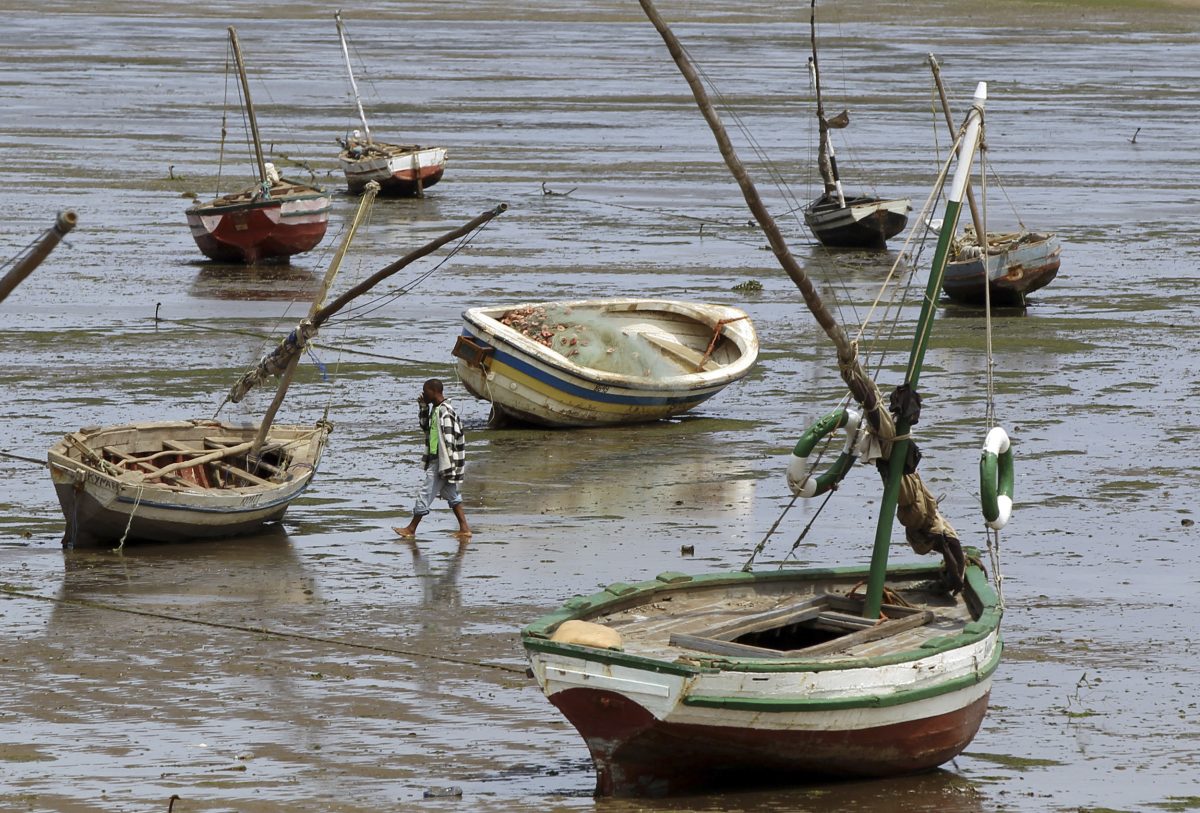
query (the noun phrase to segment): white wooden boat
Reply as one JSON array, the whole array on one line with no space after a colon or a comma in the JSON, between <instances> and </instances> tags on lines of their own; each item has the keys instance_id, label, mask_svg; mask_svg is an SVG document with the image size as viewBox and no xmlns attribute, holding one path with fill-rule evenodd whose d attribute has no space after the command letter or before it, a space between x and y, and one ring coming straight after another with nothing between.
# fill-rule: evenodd
<instances>
[{"instance_id":1,"label":"white wooden boat","mask_svg":"<svg viewBox=\"0 0 1200 813\"><path fill-rule=\"evenodd\" d=\"M639 0L689 84L740 189L779 261L837 352L838 368L856 408L841 407L809 429L797 444L787 469L789 486L798 497L830 492L860 458L874 462L885 479L869 566L752 570L768 534L739 571L693 575L666 572L647 582L614 584L592 596L578 596L524 629L521 636L537 684L583 736L597 769L597 795L658 795L725 785L794 783L819 778L893 776L932 769L966 749L986 715L993 675L1001 659L1002 598L989 583L974 549L965 549L917 471L911 436L921 408L916 393L951 233L940 234L903 383L886 401L858 359L858 348L824 304L755 189L681 44L649 0ZM1011 511L1012 459L1007 436L997 426L988 434L980 475L984 520L990 530L1002 527ZM947 198L947 223L956 223L972 156L979 142L986 86L981 82L961 140L960 164ZM893 525L898 517L915 552L942 554L942 563L889 564ZM812 469L839 428L847 438L829 469L818 476Z\"/></svg>"},{"instance_id":2,"label":"white wooden boat","mask_svg":"<svg viewBox=\"0 0 1200 813\"><path fill-rule=\"evenodd\" d=\"M290 503L304 492L315 475L332 424L323 421L311 426L273 425L254 462L247 459L260 425L235 426L213 420L151 422L100 428L85 428L67 435L47 452L51 476L66 522L64 546L85 547L120 544L123 540L178 542L250 533L281 519Z\"/></svg>"},{"instance_id":3,"label":"white wooden boat","mask_svg":"<svg viewBox=\"0 0 1200 813\"><path fill-rule=\"evenodd\" d=\"M697 575L665 573L646 583L612 585L599 594L575 599L521 631L536 679L548 698L583 736L597 767L597 795L664 795L716 785L770 784L807 778L890 776L935 768L963 751L984 719L993 674L1001 657L998 599L978 566L967 568L967 587L958 597L947 593L939 563L890 567L887 578L890 600L882 624L863 618L862 586L869 576L866 568L787 570Z\"/></svg>"},{"instance_id":4,"label":"white wooden boat","mask_svg":"<svg viewBox=\"0 0 1200 813\"><path fill-rule=\"evenodd\" d=\"M472 394L493 404L493 419L556 427L598 426L649 421L669 417L693 408L748 373L758 354L758 340L747 314L730 306L650 299L623 298L472 308L463 313L463 330L454 348L459 378Z\"/></svg>"},{"instance_id":5,"label":"white wooden boat","mask_svg":"<svg viewBox=\"0 0 1200 813\"><path fill-rule=\"evenodd\" d=\"M424 147L420 145L398 145L375 140L369 127L353 72L343 21L339 10L334 15L347 70L362 128L361 132L356 130L344 143L338 159L346 178L348 190L353 193L360 193L370 181L378 183L383 194L422 196L425 189L439 182L444 174L448 151L442 147Z\"/></svg>"}]
</instances>

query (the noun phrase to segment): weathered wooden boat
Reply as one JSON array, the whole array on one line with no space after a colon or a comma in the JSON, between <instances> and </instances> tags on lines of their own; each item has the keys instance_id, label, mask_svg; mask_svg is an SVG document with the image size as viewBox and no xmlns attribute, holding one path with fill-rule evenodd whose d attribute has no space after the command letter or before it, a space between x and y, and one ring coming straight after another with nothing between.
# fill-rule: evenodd
<instances>
[{"instance_id":1,"label":"weathered wooden boat","mask_svg":"<svg viewBox=\"0 0 1200 813\"><path fill-rule=\"evenodd\" d=\"M77 222L77 215L74 210L68 209L59 212L54 224L17 256L5 263L1 270L7 269L0 281L0 302L4 301L11 292L40 265L59 243L65 235L73 229Z\"/></svg>"},{"instance_id":2,"label":"weathered wooden boat","mask_svg":"<svg viewBox=\"0 0 1200 813\"><path fill-rule=\"evenodd\" d=\"M964 228L962 236L952 239L942 290L951 301L975 306L1024 307L1026 295L1047 286L1057 275L1060 265L1061 246L1056 234L1033 232L1023 226L1016 232L1000 233L987 231L984 217L968 182L965 192L973 225ZM929 54L928 59L948 127L953 136L955 132L951 110L937 60L933 54ZM980 245L978 234L986 234L986 247Z\"/></svg>"},{"instance_id":3,"label":"weathered wooden boat","mask_svg":"<svg viewBox=\"0 0 1200 813\"><path fill-rule=\"evenodd\" d=\"M828 247L884 249L887 240L899 234L906 226L911 205L909 199L888 199L867 195L847 196L843 190L834 149L830 136L830 129L842 129L849 125L849 111L843 111L829 120L825 117L818 62L815 17L816 0L812 0L810 18L810 37L812 53L808 63L816 97L816 113L819 131L818 166L824 185L823 194L803 208L804 221L819 242Z\"/></svg>"},{"instance_id":4,"label":"weathered wooden boat","mask_svg":"<svg viewBox=\"0 0 1200 813\"><path fill-rule=\"evenodd\" d=\"M344 140L338 158L346 177L348 190L353 193L361 192L370 181L379 182L383 194L422 196L425 189L439 182L444 174L448 150L442 147L426 147L419 145L399 145L376 141L371 133L352 68L343 20L339 11L334 15L349 78L362 128Z\"/></svg>"},{"instance_id":5,"label":"weathered wooden boat","mask_svg":"<svg viewBox=\"0 0 1200 813\"><path fill-rule=\"evenodd\" d=\"M319 188L281 177L274 165L265 161L241 51L235 28L231 26L228 31L243 94L244 108L253 144L258 182L242 191L217 197L209 202L195 205L187 209L186 216L192 235L201 251L211 260L252 264L263 260L284 259L310 250L320 243L326 232L331 203L329 196Z\"/></svg>"},{"instance_id":6,"label":"weathered wooden boat","mask_svg":"<svg viewBox=\"0 0 1200 813\"><path fill-rule=\"evenodd\" d=\"M328 305L322 305L346 252L378 189L371 184L346 232L306 318L275 348L235 383L225 401L237 403L254 387L274 377L280 382L260 424L238 425L211 420L151 421L118 426L85 428L64 437L48 451L48 466L67 523L63 543L67 547L122 546L127 542L181 542L254 533L268 523L280 521L290 504L306 490L317 470L332 424L324 417L311 426L273 424L301 356L324 323L352 301L414 261L475 230L507 208L502 205L432 241L351 287Z\"/></svg>"},{"instance_id":7,"label":"weathered wooden boat","mask_svg":"<svg viewBox=\"0 0 1200 813\"><path fill-rule=\"evenodd\" d=\"M538 684L584 739L596 763L598 795L661 795L710 786L794 782L802 778L887 776L933 769L963 751L984 719L993 674L1001 658L998 600L979 566L968 566L966 590L958 597L948 595L940 565L916 564L888 568L886 622L862 617L868 568L815 569L688 575L667 572L648 582L610 585L604 592L575 599L521 632Z\"/></svg>"},{"instance_id":8,"label":"weathered wooden boat","mask_svg":"<svg viewBox=\"0 0 1200 813\"><path fill-rule=\"evenodd\" d=\"M649 421L673 416L693 408L748 373L758 354L758 340L747 314L729 306L650 299L623 298L472 308L463 313L463 328L454 348L459 378L474 396L492 403L494 423L509 421L556 427L601 426Z\"/></svg>"},{"instance_id":9,"label":"weathered wooden boat","mask_svg":"<svg viewBox=\"0 0 1200 813\"><path fill-rule=\"evenodd\" d=\"M976 234L969 226L953 244L952 256L947 265L942 291L950 300L963 304L981 306L990 301L991 306L1010 307L1023 307L1027 296L1049 284L1057 275L1060 265L1061 246L1056 234L1031 232L1025 229L1010 233L988 232L986 261L976 238Z\"/></svg>"},{"instance_id":10,"label":"weathered wooden boat","mask_svg":"<svg viewBox=\"0 0 1200 813\"><path fill-rule=\"evenodd\" d=\"M282 518L290 503L307 489L317 469L332 425L322 421L313 426L273 426L253 460L248 459L260 426L256 424L240 426L209 420L143 422L122 426L85 428L65 436L47 452L51 476L66 522L64 546L89 547L114 543L120 540L174 542L248 534Z\"/></svg>"},{"instance_id":11,"label":"weathered wooden boat","mask_svg":"<svg viewBox=\"0 0 1200 813\"><path fill-rule=\"evenodd\" d=\"M741 571L695 575L664 572L651 581L612 584L599 594L578 596L521 631L533 675L545 694L580 732L597 766L597 795L659 795L723 785L779 784L831 777L883 777L932 769L962 752L982 724L1003 647L999 631L1004 602L978 562L978 551L964 548L917 472L910 433L920 413L916 391L948 249L949 236L941 234L903 382L885 411L885 400L858 360L857 348L826 308L803 268L795 260L740 161L683 48L649 1L640 0L698 100L734 177L779 260L837 350L839 371L862 412L844 406L816 424L798 442L787 471L793 493L805 497L828 493L859 459L875 462L886 481L869 567L751 569L764 538ZM990 528L1001 528L1011 512L1011 450L1001 428L989 433L983 458L994 485L984 496L984 517ZM957 218L969 164L979 140L985 86L981 83L963 133L959 167L949 193L948 223ZM918 553L941 552L941 564L888 564L894 517L902 519L908 542ZM846 430L841 453L826 473L815 474L815 460L838 429Z\"/></svg>"}]
</instances>

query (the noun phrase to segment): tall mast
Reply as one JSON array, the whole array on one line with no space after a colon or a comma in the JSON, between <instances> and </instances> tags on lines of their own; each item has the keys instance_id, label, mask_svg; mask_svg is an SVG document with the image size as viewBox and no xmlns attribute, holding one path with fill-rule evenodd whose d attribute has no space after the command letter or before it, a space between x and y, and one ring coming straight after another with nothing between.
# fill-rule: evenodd
<instances>
[{"instance_id":1,"label":"tall mast","mask_svg":"<svg viewBox=\"0 0 1200 813\"><path fill-rule=\"evenodd\" d=\"M905 383L912 391L916 390L935 314L936 302L942 284L950 243L955 232L976 149L979 142L982 115L987 93L987 84L981 81L977 86L972 108L968 115L965 134L959 148L958 162L946 205L943 226L940 231L906 373ZM888 470L871 561L864 616L868 618L877 618L881 607L894 514L897 506L909 448L911 422L903 417L896 422L896 436L888 462Z\"/></svg>"},{"instance_id":2,"label":"tall mast","mask_svg":"<svg viewBox=\"0 0 1200 813\"><path fill-rule=\"evenodd\" d=\"M817 53L815 17L816 0L811 0L810 29L811 55L808 63L816 97L816 114L818 119L819 135L818 168L822 176L826 193L835 193L840 207L845 205L845 200L837 170L835 153L829 134L830 126L825 117L821 92L819 65Z\"/></svg>"},{"instance_id":3,"label":"tall mast","mask_svg":"<svg viewBox=\"0 0 1200 813\"><path fill-rule=\"evenodd\" d=\"M366 141L370 144L372 139L357 85L354 76L348 50L342 18L339 10L335 12L335 19L350 81Z\"/></svg>"},{"instance_id":4,"label":"tall mast","mask_svg":"<svg viewBox=\"0 0 1200 813\"><path fill-rule=\"evenodd\" d=\"M712 104L697 72L691 64L678 39L654 7L653 0L639 0L641 7L662 38L669 52L688 84L700 109L715 138L721 154L737 183L749 208L762 229L780 266L799 289L808 309L836 348L839 371L852 396L863 408L864 417L883 446L885 454L898 439L894 420L883 404L878 387L867 374L858 355L857 347L825 306L807 272L791 253L778 226L766 208L752 180L738 157L726 130ZM948 566L956 559L957 576L961 577L961 555L952 555L959 542L954 530L938 511L937 502L916 472L905 474L901 465L903 502L894 493L889 511L895 511L898 505L905 510L899 515L911 544L931 551L939 544ZM944 250L936 266L938 281L929 283L935 296L946 264ZM925 303L928 307L934 300L931 294ZM882 566L886 568L886 542ZM952 216L948 206L947 221Z\"/></svg>"},{"instance_id":5,"label":"tall mast","mask_svg":"<svg viewBox=\"0 0 1200 813\"><path fill-rule=\"evenodd\" d=\"M264 185L264 191L270 190L262 148L245 69L236 30L232 25L228 29L243 92L243 96L256 156L260 184Z\"/></svg>"},{"instance_id":6,"label":"tall mast","mask_svg":"<svg viewBox=\"0 0 1200 813\"><path fill-rule=\"evenodd\" d=\"M968 179L965 192L977 238L977 242L984 256L984 264L986 269L987 245L985 225ZM940 71L940 67L934 55L929 53L929 62L941 103L945 119L952 138L956 135L951 111Z\"/></svg>"},{"instance_id":7,"label":"tall mast","mask_svg":"<svg viewBox=\"0 0 1200 813\"><path fill-rule=\"evenodd\" d=\"M306 321L310 322L320 310L352 240L361 224L379 189L379 185L374 181L366 186L366 191L354 216L327 270L321 286L312 303ZM253 459L267 438L271 425L289 387L300 357L298 352L290 360L280 377L280 381L275 395L265 414L247 457Z\"/></svg>"}]
</instances>

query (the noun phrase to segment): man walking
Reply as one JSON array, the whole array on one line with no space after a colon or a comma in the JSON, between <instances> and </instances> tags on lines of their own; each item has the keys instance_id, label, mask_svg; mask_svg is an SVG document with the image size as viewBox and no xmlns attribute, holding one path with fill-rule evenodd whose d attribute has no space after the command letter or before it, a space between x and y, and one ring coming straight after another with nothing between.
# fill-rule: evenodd
<instances>
[{"instance_id":1,"label":"man walking","mask_svg":"<svg viewBox=\"0 0 1200 813\"><path fill-rule=\"evenodd\" d=\"M423 385L422 394L418 398L420 424L425 437L425 446L422 458L425 474L424 483L416 498L412 518L407 526L392 528L396 533L407 539L415 538L417 528L422 518L429 513L434 499L440 497L446 500L459 524L457 535L462 539L471 535L457 486L464 480L465 454L465 442L462 426L451 404L444 396L442 380L429 378Z\"/></svg>"}]
</instances>

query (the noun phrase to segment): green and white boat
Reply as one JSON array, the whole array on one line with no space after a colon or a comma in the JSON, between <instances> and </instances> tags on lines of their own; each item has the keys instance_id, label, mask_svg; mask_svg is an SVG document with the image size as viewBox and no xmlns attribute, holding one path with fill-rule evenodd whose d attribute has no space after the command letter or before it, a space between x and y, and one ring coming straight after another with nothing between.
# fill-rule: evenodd
<instances>
[{"instance_id":1,"label":"green and white boat","mask_svg":"<svg viewBox=\"0 0 1200 813\"><path fill-rule=\"evenodd\" d=\"M782 265L837 349L839 368L858 407L840 409L808 431L797 445L788 469L788 483L798 496L826 493L859 460L878 460L885 485L870 562L858 567L750 570L753 559L740 571L695 575L668 573L634 584L614 584L591 596L578 596L521 631L537 684L583 736L597 769L597 795L656 795L693 791L716 785L779 784L831 777L884 777L934 769L964 751L982 724L1003 648L999 629L1004 606L974 549L964 547L909 461L914 399L953 228L942 231L910 354L905 382L888 402L859 365L856 347L825 308L802 267L795 261L736 155L683 50L648 0L640 0L691 86L734 176ZM1007 437L998 427L989 434L981 467L985 523L997 531L1011 514L1012 459ZM949 194L945 222L956 222L980 132L986 86L981 82L960 140L958 168ZM904 524L908 542L918 553L942 553L941 563L888 564L895 516ZM836 462L818 477L813 469L821 444L841 431L847 436Z\"/></svg>"}]
</instances>

